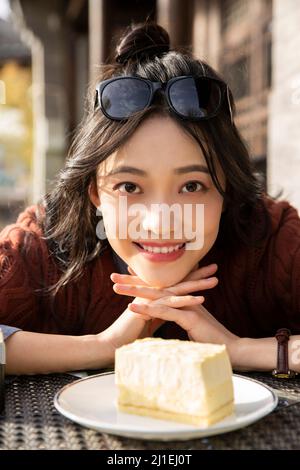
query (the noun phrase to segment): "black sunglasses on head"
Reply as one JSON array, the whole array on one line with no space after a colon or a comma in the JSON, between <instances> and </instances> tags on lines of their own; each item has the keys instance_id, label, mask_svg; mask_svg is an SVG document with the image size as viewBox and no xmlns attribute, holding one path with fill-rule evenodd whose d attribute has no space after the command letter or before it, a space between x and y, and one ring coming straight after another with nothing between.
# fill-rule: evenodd
<instances>
[{"instance_id":1,"label":"black sunglasses on head","mask_svg":"<svg viewBox=\"0 0 300 470\"><path fill-rule=\"evenodd\" d=\"M229 97L229 90L227 85L223 81L207 76L181 76L175 77L166 82L153 82L150 80L134 76L121 76L105 80L99 83L96 88L95 109L99 108L107 118L114 120L125 120L133 114L146 108L152 104L155 93L159 90L163 91L169 107L173 112L181 118L196 121L209 119L217 115L220 109L225 96L228 103L228 108L231 120L233 120Z\"/></svg>"}]
</instances>

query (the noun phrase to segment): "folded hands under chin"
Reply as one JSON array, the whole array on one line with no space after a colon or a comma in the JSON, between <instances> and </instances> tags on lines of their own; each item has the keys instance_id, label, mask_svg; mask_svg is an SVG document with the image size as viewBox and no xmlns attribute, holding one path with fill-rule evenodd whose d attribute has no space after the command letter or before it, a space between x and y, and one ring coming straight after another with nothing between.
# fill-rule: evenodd
<instances>
[{"instance_id":1,"label":"folded hands under chin","mask_svg":"<svg viewBox=\"0 0 300 470\"><path fill-rule=\"evenodd\" d=\"M128 305L129 310L140 315L146 320L151 320L148 330L149 336L153 334L160 325L167 321L173 321L186 331L191 340L200 342L226 344L230 349L235 340L240 339L228 330L209 313L202 304L206 298L198 295L196 297L190 293L214 288L218 282L217 277L210 277L217 271L217 265L214 264L200 268L195 267L188 276L179 283L171 287L161 289L149 286L144 282L129 268L130 275L114 273L110 277L115 283L113 287L115 292L121 295L126 295L132 297L136 297L134 301Z\"/></svg>"}]
</instances>

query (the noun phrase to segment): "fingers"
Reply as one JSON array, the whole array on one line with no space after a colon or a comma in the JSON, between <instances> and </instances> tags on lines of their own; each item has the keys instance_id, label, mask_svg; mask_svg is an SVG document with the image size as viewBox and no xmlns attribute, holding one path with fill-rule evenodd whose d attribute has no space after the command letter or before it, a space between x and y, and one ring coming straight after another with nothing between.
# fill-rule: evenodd
<instances>
[{"instance_id":1,"label":"fingers","mask_svg":"<svg viewBox=\"0 0 300 470\"><path fill-rule=\"evenodd\" d=\"M180 310L180 309L161 304L155 304L154 302L150 304L129 304L128 307L133 312L141 314L146 315L166 321L174 321L180 326L187 331L193 329L197 323L199 319L197 313L192 310Z\"/></svg>"},{"instance_id":2,"label":"fingers","mask_svg":"<svg viewBox=\"0 0 300 470\"><path fill-rule=\"evenodd\" d=\"M132 297L139 297L148 299L152 300L156 300L162 298L164 299L170 297L170 294L173 294L177 296L184 296L192 292L198 292L198 291L210 289L216 286L218 282L218 278L210 278L197 281L193 281L182 283L174 287L165 289L160 289L153 287L138 285L117 283L113 285L113 290L117 293L122 295L126 295Z\"/></svg>"},{"instance_id":3,"label":"fingers","mask_svg":"<svg viewBox=\"0 0 300 470\"><path fill-rule=\"evenodd\" d=\"M175 286L168 288L168 291L170 291L176 295L182 295L203 290L211 289L215 287L218 283L218 278L214 277L209 278L191 281L188 281L180 283Z\"/></svg>"},{"instance_id":4,"label":"fingers","mask_svg":"<svg viewBox=\"0 0 300 470\"><path fill-rule=\"evenodd\" d=\"M196 270L191 272L184 280L184 281L201 279L205 278L210 277L216 272L218 268L217 263L216 265L215 263L210 265L202 267Z\"/></svg>"},{"instance_id":5,"label":"fingers","mask_svg":"<svg viewBox=\"0 0 300 470\"><path fill-rule=\"evenodd\" d=\"M132 285L148 285L137 276L133 275L129 275L116 273L112 273L110 276L110 278L113 282L118 283L122 283Z\"/></svg>"},{"instance_id":6,"label":"fingers","mask_svg":"<svg viewBox=\"0 0 300 470\"><path fill-rule=\"evenodd\" d=\"M146 286L140 285L133 285L117 283L113 285L113 288L116 293L133 297L140 297L152 300L158 299L167 294L167 292L164 293L163 291L157 288Z\"/></svg>"},{"instance_id":7,"label":"fingers","mask_svg":"<svg viewBox=\"0 0 300 470\"><path fill-rule=\"evenodd\" d=\"M183 295L198 291L212 289L218 284L218 277L205 277L215 272L218 268L216 264L211 264L213 265L206 266L199 269L195 269L190 275L186 277L184 281L165 289L160 289L153 287L151 287L139 278L138 276L115 273L110 274L111 281L115 282L113 287L114 291L119 294L136 297L137 296L152 300L155 300L171 293L175 295ZM134 271L129 268L127 269L134 273Z\"/></svg>"},{"instance_id":8,"label":"fingers","mask_svg":"<svg viewBox=\"0 0 300 470\"><path fill-rule=\"evenodd\" d=\"M158 307L159 309L167 307L175 308L179 308L192 306L202 304L205 299L203 296L197 296L187 295L185 296L167 296L160 299L156 302L154 301L150 303L132 303L128 304L128 307L134 305L142 306L140 310L143 313L148 314L147 306L151 306L151 308Z\"/></svg>"},{"instance_id":9,"label":"fingers","mask_svg":"<svg viewBox=\"0 0 300 470\"><path fill-rule=\"evenodd\" d=\"M191 306L201 304L203 303L205 299L203 296L198 296L186 295L184 296L167 296L160 299L161 300L154 305L173 307L171 308L178 308Z\"/></svg>"},{"instance_id":10,"label":"fingers","mask_svg":"<svg viewBox=\"0 0 300 470\"><path fill-rule=\"evenodd\" d=\"M128 265L127 269L130 274L131 275L122 274L113 272L110 276L111 280L114 282L123 282L129 284L139 284L146 285L146 283L140 279L132 269Z\"/></svg>"}]
</instances>

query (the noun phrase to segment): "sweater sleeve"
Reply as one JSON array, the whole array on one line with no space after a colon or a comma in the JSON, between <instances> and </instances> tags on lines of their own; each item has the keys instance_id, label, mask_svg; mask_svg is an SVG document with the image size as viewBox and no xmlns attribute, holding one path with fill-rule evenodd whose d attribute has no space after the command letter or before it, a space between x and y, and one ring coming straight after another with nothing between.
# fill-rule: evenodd
<instances>
[{"instance_id":1,"label":"sweater sleeve","mask_svg":"<svg viewBox=\"0 0 300 470\"><path fill-rule=\"evenodd\" d=\"M273 242L271 270L269 275L272 280L272 289L277 300L279 308L287 319L287 326L295 331L300 332L300 219L296 209L289 205L286 209L279 228L274 237ZM282 324L284 327L284 318Z\"/></svg>"},{"instance_id":2,"label":"sweater sleeve","mask_svg":"<svg viewBox=\"0 0 300 470\"><path fill-rule=\"evenodd\" d=\"M35 322L36 317L38 313L38 296L35 291L35 287L33 281L36 275L36 263L40 263L37 236L37 235L28 231L17 224L13 224L6 227L0 234L0 323L3 324L23 329L30 329Z\"/></svg>"}]
</instances>

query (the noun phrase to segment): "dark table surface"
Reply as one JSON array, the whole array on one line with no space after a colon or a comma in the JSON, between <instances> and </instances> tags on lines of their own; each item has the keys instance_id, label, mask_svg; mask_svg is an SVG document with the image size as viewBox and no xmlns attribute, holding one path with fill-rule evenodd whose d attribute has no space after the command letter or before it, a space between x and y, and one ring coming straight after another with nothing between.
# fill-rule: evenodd
<instances>
[{"instance_id":1,"label":"dark table surface","mask_svg":"<svg viewBox=\"0 0 300 470\"><path fill-rule=\"evenodd\" d=\"M133 450L200 449L206 450L211 449L300 449L300 376L294 379L286 380L275 379L266 373L238 373L245 376L258 380L277 390L279 400L277 408L270 414L245 428L224 434L206 438L201 438L185 441L170 441L166 442L141 440L115 436L85 428L63 417L55 408L53 402L54 395L62 387L79 378L68 374L57 374L30 376L11 376L6 379L6 402L5 411L0 417L0 449L12 450L31 449L58 449Z\"/></svg>"}]
</instances>

